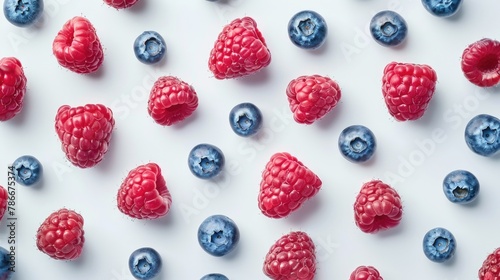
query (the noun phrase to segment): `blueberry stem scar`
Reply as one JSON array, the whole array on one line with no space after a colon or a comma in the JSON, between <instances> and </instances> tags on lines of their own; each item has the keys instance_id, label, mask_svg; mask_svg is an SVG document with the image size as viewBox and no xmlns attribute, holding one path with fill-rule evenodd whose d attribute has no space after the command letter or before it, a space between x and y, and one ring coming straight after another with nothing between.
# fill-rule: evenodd
<instances>
[{"instance_id":1,"label":"blueberry stem scar","mask_svg":"<svg viewBox=\"0 0 500 280\"><path fill-rule=\"evenodd\" d=\"M138 271L142 274L144 274L149 273L147 272L151 270L152 264L147 260L148 259L144 257L140 259L139 259L136 266Z\"/></svg>"}]
</instances>

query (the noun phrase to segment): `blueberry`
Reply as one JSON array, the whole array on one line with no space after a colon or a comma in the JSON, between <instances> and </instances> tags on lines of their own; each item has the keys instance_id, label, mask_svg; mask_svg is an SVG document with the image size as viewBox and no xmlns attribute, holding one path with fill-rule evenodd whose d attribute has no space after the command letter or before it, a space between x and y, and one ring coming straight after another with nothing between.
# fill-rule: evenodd
<instances>
[{"instance_id":1,"label":"blueberry","mask_svg":"<svg viewBox=\"0 0 500 280\"><path fill-rule=\"evenodd\" d=\"M134 278L147 280L148 279L152 279L160 272L162 265L162 261L161 257L157 251L152 248L148 247L144 247L136 250L130 255L129 260L129 267L130 271Z\"/></svg>"},{"instance_id":2,"label":"blueberry","mask_svg":"<svg viewBox=\"0 0 500 280\"><path fill-rule=\"evenodd\" d=\"M304 10L294 15L290 20L288 24L288 34L293 44L301 48L306 49L316 49L322 46L325 41L328 29L326 23L324 19L321 15L316 12L308 10Z\"/></svg>"},{"instance_id":3,"label":"blueberry","mask_svg":"<svg viewBox=\"0 0 500 280\"><path fill-rule=\"evenodd\" d=\"M6 19L12 24L19 27L23 27L28 26L34 23L42 15L44 7L43 0L4 0L4 4L3 8Z\"/></svg>"},{"instance_id":4,"label":"blueberry","mask_svg":"<svg viewBox=\"0 0 500 280\"><path fill-rule=\"evenodd\" d=\"M474 117L470 120L466 126L465 133L465 140L468 146L471 150L477 154L488 157L493 155L500 150L500 120L493 116L485 114L481 114Z\"/></svg>"},{"instance_id":5,"label":"blueberry","mask_svg":"<svg viewBox=\"0 0 500 280\"><path fill-rule=\"evenodd\" d=\"M396 46L400 44L405 40L408 30L406 22L402 16L395 12L388 10L384 10L386 11L381 11L374 15L370 23L370 31L374 39L380 44L384 46Z\"/></svg>"},{"instance_id":6,"label":"blueberry","mask_svg":"<svg viewBox=\"0 0 500 280\"><path fill-rule=\"evenodd\" d=\"M158 33L154 31L145 31L138 36L134 42L134 52L138 60L146 64L153 64L158 62L164 57L166 49L166 45L164 40L162 36Z\"/></svg>"},{"instance_id":7,"label":"blueberry","mask_svg":"<svg viewBox=\"0 0 500 280\"><path fill-rule=\"evenodd\" d=\"M239 230L235 222L226 216L222 215L212 215L205 219L200 225L198 229L198 241L203 250L204 250L211 255L219 257L227 254L234 250L239 241Z\"/></svg>"},{"instance_id":8,"label":"blueberry","mask_svg":"<svg viewBox=\"0 0 500 280\"><path fill-rule=\"evenodd\" d=\"M12 279L13 275L13 273L11 269L11 266L9 252L8 250L2 247L0 247L0 279L4 280L8 280Z\"/></svg>"},{"instance_id":9,"label":"blueberry","mask_svg":"<svg viewBox=\"0 0 500 280\"><path fill-rule=\"evenodd\" d=\"M188 159L188 164L191 172L197 177L203 179L208 179L213 177L219 174L223 167L225 162L224 156L221 150L217 147L213 145L203 143L205 144L198 144L190 151Z\"/></svg>"},{"instance_id":10,"label":"blueberry","mask_svg":"<svg viewBox=\"0 0 500 280\"><path fill-rule=\"evenodd\" d=\"M13 164L12 163L13 171L15 178L16 182L22 185L26 186L30 186L35 184L39 182L42 176L43 170L42 166L38 159L32 156L28 155L24 155L15 160Z\"/></svg>"},{"instance_id":11,"label":"blueberry","mask_svg":"<svg viewBox=\"0 0 500 280\"><path fill-rule=\"evenodd\" d=\"M376 140L374 135L371 130L364 126L360 125L353 125L344 129L341 133L338 140L338 144L340 151L344 157L350 161L355 162L362 162L366 161L370 159L374 153L376 148Z\"/></svg>"},{"instance_id":12,"label":"blueberry","mask_svg":"<svg viewBox=\"0 0 500 280\"><path fill-rule=\"evenodd\" d=\"M235 106L230 112L229 116L229 120L231 127L236 134L240 136L247 137L256 134L262 126L262 116L261 112L258 107L251 103L242 103Z\"/></svg>"},{"instance_id":13,"label":"blueberry","mask_svg":"<svg viewBox=\"0 0 500 280\"><path fill-rule=\"evenodd\" d=\"M202 277L200 280L230 280L227 277L221 274L217 273L210 273L212 274L208 274Z\"/></svg>"},{"instance_id":14,"label":"blueberry","mask_svg":"<svg viewBox=\"0 0 500 280\"><path fill-rule=\"evenodd\" d=\"M451 172L444 178L443 183L443 190L446 196L451 202L461 204L465 204L473 201L476 197L480 189L480 185L478 180L471 172L464 170L456 170Z\"/></svg>"},{"instance_id":15,"label":"blueberry","mask_svg":"<svg viewBox=\"0 0 500 280\"><path fill-rule=\"evenodd\" d=\"M426 10L430 13L436 16L441 17L448 17L454 15L459 9L461 5L462 1L460 0L422 0L422 3Z\"/></svg>"},{"instance_id":16,"label":"blueberry","mask_svg":"<svg viewBox=\"0 0 500 280\"><path fill-rule=\"evenodd\" d=\"M426 257L432 261L441 263L449 259L454 256L456 245L456 241L454 237L451 232L446 229L438 227L428 231L425 235L423 241L423 250Z\"/></svg>"}]
</instances>

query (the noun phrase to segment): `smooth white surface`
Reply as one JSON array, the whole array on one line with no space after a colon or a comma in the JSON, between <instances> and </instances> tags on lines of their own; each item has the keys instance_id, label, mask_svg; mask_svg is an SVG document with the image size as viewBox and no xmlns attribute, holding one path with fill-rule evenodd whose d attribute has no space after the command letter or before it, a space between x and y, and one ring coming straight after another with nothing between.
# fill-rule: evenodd
<instances>
[{"instance_id":1,"label":"smooth white surface","mask_svg":"<svg viewBox=\"0 0 500 280\"><path fill-rule=\"evenodd\" d=\"M17 188L17 279L79 279L130 280L127 261L131 252L142 246L152 246L161 253L164 263L160 279L197 279L210 272L223 273L231 279L265 279L261 265L269 248L279 237L295 229L308 232L318 247L317 279L346 279L358 265L376 266L385 279L469 280L477 278L477 272L486 256L500 245L498 219L498 158L484 158L472 153L465 144L463 133L467 121L480 112L500 116L498 89L479 89L465 79L460 69L460 56L467 45L482 38L498 36L500 2L493 0L465 1L458 15L447 19L434 17L426 11L418 0L337 1L239 0L217 3L201 0L172 1L142 0L135 8L117 11L98 1L45 0L45 18L39 26L23 29L10 25L5 18L1 20L0 56L17 56L23 64L28 81L24 111L13 120L0 124L0 163L5 169L0 176L0 184L7 186L7 166L24 153L36 156L44 166L44 180L37 188ZM99 166L84 170L73 167L66 161L53 127L56 109L63 104L75 106L102 102L115 112L116 124L109 152ZM271 155L284 150L296 156L323 180L322 191L287 219L273 220L262 215L257 206L260 174ZM241 79L219 81L213 78L207 66L209 52L221 28L233 19L249 15L256 20L272 54L271 65L257 74ZM418 121L398 123L388 115L381 93L382 67L393 61L431 64L438 74L436 93L424 117ZM165 218L154 221L134 220L117 211L115 197L119 186L129 170L148 161L160 164L174 201L171 211ZM65 22L75 15L83 15L93 23L104 47L105 57L102 69L95 75L81 76L59 67L51 51L52 40ZM398 228L373 235L364 234L354 225L352 205L362 183L378 177L397 189L404 202L404 217ZM304 74L328 75L342 87L342 101L328 116L311 126L299 125L292 120L285 94L285 87L291 79ZM85 247L80 259L70 262L53 260L36 249L35 236L38 226L51 212L66 206L81 213L85 220ZM148 94L152 84L160 75L174 75L193 85L199 96L199 108L190 119L177 126L161 127L150 118L146 110ZM226 214L238 224L242 238L235 252L217 259L205 253L197 243L196 232L201 221L211 214ZM316 10L326 19L329 30L326 45L314 53L299 49L288 40L286 26L293 14L304 9ZM337 147L337 138L342 129L353 124L362 124L372 129L379 143L373 161L363 165L350 163L342 157ZM396 10L406 19L409 29L407 41L401 48L393 49L380 46L369 37L367 26L374 13L387 9ZM193 146L204 141L222 148L227 160L225 172L217 180L203 181L193 176L187 166L187 155ZM454 205L445 198L441 185L444 176L454 169L467 169L477 176L482 186L478 199L473 205ZM236 104L249 101L260 107L266 123L259 137L245 140L233 133L228 123L229 110ZM458 245L454 259L444 264L433 263L424 256L421 246L423 236L430 229L439 226L447 228L455 235ZM132 46L136 36L146 30L156 30L166 39L167 57L158 67L141 64L134 56ZM5 219L0 224L0 246L6 246L8 232Z\"/></svg>"}]
</instances>

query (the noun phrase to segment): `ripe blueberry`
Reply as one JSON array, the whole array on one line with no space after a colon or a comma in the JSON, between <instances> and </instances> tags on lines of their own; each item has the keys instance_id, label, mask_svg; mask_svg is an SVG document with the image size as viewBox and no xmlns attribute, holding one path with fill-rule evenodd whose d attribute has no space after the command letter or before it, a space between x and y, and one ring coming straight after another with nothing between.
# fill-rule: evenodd
<instances>
[{"instance_id":1,"label":"ripe blueberry","mask_svg":"<svg viewBox=\"0 0 500 280\"><path fill-rule=\"evenodd\" d=\"M12 279L13 275L13 273L11 269L11 264L10 259L9 252L6 248L0 247L0 279L4 280L8 280Z\"/></svg>"},{"instance_id":2,"label":"ripe blueberry","mask_svg":"<svg viewBox=\"0 0 500 280\"><path fill-rule=\"evenodd\" d=\"M129 260L129 269L133 276L137 279L145 280L152 279L160 272L162 265L162 261L161 257L157 251L152 248L148 247L144 247L136 250L130 255Z\"/></svg>"},{"instance_id":3,"label":"ripe blueberry","mask_svg":"<svg viewBox=\"0 0 500 280\"><path fill-rule=\"evenodd\" d=\"M226 276L218 273L210 273L212 274L208 274L202 277L200 280L229 280Z\"/></svg>"},{"instance_id":4,"label":"ripe blueberry","mask_svg":"<svg viewBox=\"0 0 500 280\"><path fill-rule=\"evenodd\" d=\"M42 166L38 159L32 156L28 155L24 155L15 160L13 164L12 163L13 171L15 178L16 182L22 185L26 186L30 186L35 184L39 182L42 176L43 170Z\"/></svg>"},{"instance_id":5,"label":"ripe blueberry","mask_svg":"<svg viewBox=\"0 0 500 280\"><path fill-rule=\"evenodd\" d=\"M443 190L448 200L454 203L465 204L473 201L476 197L480 189L480 185L478 180L471 172L464 170L456 170L451 172L444 178L443 183Z\"/></svg>"},{"instance_id":6,"label":"ripe blueberry","mask_svg":"<svg viewBox=\"0 0 500 280\"><path fill-rule=\"evenodd\" d=\"M34 23L41 16L43 12L44 6L43 0L4 0L3 8L6 19L12 24L19 27L23 27L28 26Z\"/></svg>"},{"instance_id":7,"label":"ripe blueberry","mask_svg":"<svg viewBox=\"0 0 500 280\"><path fill-rule=\"evenodd\" d=\"M235 222L226 216L222 215L213 215L206 218L200 225L198 229L198 241L203 250L207 252L208 254L219 257L227 254L234 250L239 241L240 233L239 235L239 230Z\"/></svg>"},{"instance_id":8,"label":"ripe blueberry","mask_svg":"<svg viewBox=\"0 0 500 280\"><path fill-rule=\"evenodd\" d=\"M154 31L145 31L138 36L134 42L134 52L138 60L146 64L153 64L158 62L164 57L166 49L166 45L164 40L162 36L158 33Z\"/></svg>"},{"instance_id":9,"label":"ripe blueberry","mask_svg":"<svg viewBox=\"0 0 500 280\"><path fill-rule=\"evenodd\" d=\"M375 151L376 147L376 142L375 137L371 130L364 126L360 125L353 125L344 129L341 133L338 140L338 145L341 152L344 157L348 160L354 162L362 162L366 161L371 158Z\"/></svg>"},{"instance_id":10,"label":"ripe blueberry","mask_svg":"<svg viewBox=\"0 0 500 280\"><path fill-rule=\"evenodd\" d=\"M481 114L474 117L470 120L466 126L465 131L465 140L468 146L471 150L477 154L488 157L493 155L500 150L500 120L493 116L486 114Z\"/></svg>"},{"instance_id":11,"label":"ripe blueberry","mask_svg":"<svg viewBox=\"0 0 500 280\"><path fill-rule=\"evenodd\" d=\"M440 263L445 261L449 259L454 256L456 245L456 241L454 237L451 232L446 229L438 227L428 231L425 235L423 239L423 249L424 253L429 260Z\"/></svg>"},{"instance_id":12,"label":"ripe blueberry","mask_svg":"<svg viewBox=\"0 0 500 280\"><path fill-rule=\"evenodd\" d=\"M229 121L232 129L236 134L240 136L247 137L256 134L262 126L262 116L261 112L258 107L251 103L242 103L235 106L230 112L229 117Z\"/></svg>"},{"instance_id":13,"label":"ripe blueberry","mask_svg":"<svg viewBox=\"0 0 500 280\"><path fill-rule=\"evenodd\" d=\"M395 12L388 10L384 10L386 11L381 11L374 15L370 23L370 31L374 39L380 44L384 46L396 46L400 44L405 40L408 30L406 22L402 16Z\"/></svg>"},{"instance_id":14,"label":"ripe blueberry","mask_svg":"<svg viewBox=\"0 0 500 280\"><path fill-rule=\"evenodd\" d=\"M448 17L454 15L459 9L461 5L462 1L463 0L422 0L421 2L427 11L432 14L439 17Z\"/></svg>"},{"instance_id":15,"label":"ripe blueberry","mask_svg":"<svg viewBox=\"0 0 500 280\"><path fill-rule=\"evenodd\" d=\"M225 162L224 156L221 150L217 147L213 145L209 144L198 144L190 151L188 159L188 165L192 174L201 179L208 179L213 177L219 174L223 167Z\"/></svg>"},{"instance_id":16,"label":"ripe blueberry","mask_svg":"<svg viewBox=\"0 0 500 280\"><path fill-rule=\"evenodd\" d=\"M294 15L290 20L288 24L288 34L293 44L301 48L306 49L316 49L322 46L325 41L328 29L326 23L324 19L321 15L316 12L308 10L304 10Z\"/></svg>"}]
</instances>

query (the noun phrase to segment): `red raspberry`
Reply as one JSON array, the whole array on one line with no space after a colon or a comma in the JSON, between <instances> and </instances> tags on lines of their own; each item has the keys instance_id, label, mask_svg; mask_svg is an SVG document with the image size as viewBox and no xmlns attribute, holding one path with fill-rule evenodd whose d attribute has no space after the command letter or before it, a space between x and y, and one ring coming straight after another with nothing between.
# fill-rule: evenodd
<instances>
[{"instance_id":1,"label":"red raspberry","mask_svg":"<svg viewBox=\"0 0 500 280\"><path fill-rule=\"evenodd\" d=\"M127 176L121 185L117 197L117 206L121 212L131 217L139 219L155 219L163 216L167 214L170 208L172 201L171 195L167 188L165 180L161 173L160 167L155 163L147 163L149 164L139 166L129 172Z\"/></svg>"},{"instance_id":2,"label":"red raspberry","mask_svg":"<svg viewBox=\"0 0 500 280\"><path fill-rule=\"evenodd\" d=\"M265 275L272 279L279 280L313 280L316 272L316 265L315 246L311 238L304 232L297 231L283 236L273 244L265 258L263 269Z\"/></svg>"},{"instance_id":3,"label":"red raspberry","mask_svg":"<svg viewBox=\"0 0 500 280\"><path fill-rule=\"evenodd\" d=\"M21 111L23 107L23 101L26 90L26 84L27 80L24 73L21 63L17 58L11 57L5 57L0 60L0 121L6 121L11 119Z\"/></svg>"},{"instance_id":4,"label":"red raspberry","mask_svg":"<svg viewBox=\"0 0 500 280\"><path fill-rule=\"evenodd\" d=\"M487 256L481 267L478 272L479 280L499 280L500 278L500 248L496 248L494 252Z\"/></svg>"},{"instance_id":5,"label":"red raspberry","mask_svg":"<svg viewBox=\"0 0 500 280\"><path fill-rule=\"evenodd\" d=\"M374 233L380 230L388 229L396 226L399 224L402 217L402 205L400 196L393 188L379 180L373 180L364 184L356 198L354 205L355 219L356 224L363 232L370 233Z\"/></svg>"},{"instance_id":6,"label":"red raspberry","mask_svg":"<svg viewBox=\"0 0 500 280\"><path fill-rule=\"evenodd\" d=\"M382 90L385 102L391 115L398 121L416 120L422 117L434 93L437 77L435 72L429 65L419 64L403 63L391 62L385 67L384 72Z\"/></svg>"},{"instance_id":7,"label":"red raspberry","mask_svg":"<svg viewBox=\"0 0 500 280\"><path fill-rule=\"evenodd\" d=\"M215 42L214 47L211 51L208 64L210 69L217 79L226 79L239 77L251 74L269 65L271 61L271 54L261 33L257 27L255 20L250 17L244 17L233 20L230 24L225 26Z\"/></svg>"},{"instance_id":8,"label":"red raspberry","mask_svg":"<svg viewBox=\"0 0 500 280\"><path fill-rule=\"evenodd\" d=\"M83 17L76 16L66 22L58 33L53 42L53 53L60 65L76 73L91 73L97 71L101 65L104 59L103 50L95 29L89 20Z\"/></svg>"},{"instance_id":9,"label":"red raspberry","mask_svg":"<svg viewBox=\"0 0 500 280\"><path fill-rule=\"evenodd\" d=\"M299 208L304 202L315 195L321 187L322 183L319 177L311 171L293 156L285 152L274 154L266 165L265 169L262 174L262 179L260 185L260 190L258 198L258 204L260 209L264 215L273 218L280 218L288 216L292 212Z\"/></svg>"},{"instance_id":10,"label":"red raspberry","mask_svg":"<svg viewBox=\"0 0 500 280\"><path fill-rule=\"evenodd\" d=\"M298 123L310 124L326 115L329 112L336 106L341 97L341 90L338 84L330 78L317 75L310 76L301 76L291 81L288 85L286 91L290 109L294 115L294 120Z\"/></svg>"},{"instance_id":11,"label":"red raspberry","mask_svg":"<svg viewBox=\"0 0 500 280\"><path fill-rule=\"evenodd\" d=\"M472 83L481 87L489 87L497 85L500 81L500 41L484 38L471 44L465 49L462 55L461 68L466 78Z\"/></svg>"},{"instance_id":12,"label":"red raspberry","mask_svg":"<svg viewBox=\"0 0 500 280\"><path fill-rule=\"evenodd\" d=\"M375 268L371 266L359 266L351 273L350 278L349 280L383 280L383 279L380 275L378 270Z\"/></svg>"},{"instance_id":13,"label":"red raspberry","mask_svg":"<svg viewBox=\"0 0 500 280\"><path fill-rule=\"evenodd\" d=\"M49 215L40 226L38 229L36 237L36 244L38 249L54 259L67 260L72 260L78 258L82 251L85 239L83 230L84 220L82 216L74 211L63 208Z\"/></svg>"},{"instance_id":14,"label":"red raspberry","mask_svg":"<svg viewBox=\"0 0 500 280\"><path fill-rule=\"evenodd\" d=\"M182 121L194 112L198 105L198 97L193 87L179 79L171 76L164 76L157 79L151 90L148 105L148 112L153 119L160 125L169 126Z\"/></svg>"},{"instance_id":15,"label":"red raspberry","mask_svg":"<svg viewBox=\"0 0 500 280\"><path fill-rule=\"evenodd\" d=\"M8 194L6 189L4 187L0 186L0 221L1 221L7 209L8 198Z\"/></svg>"},{"instance_id":16,"label":"red raspberry","mask_svg":"<svg viewBox=\"0 0 500 280\"><path fill-rule=\"evenodd\" d=\"M113 128L115 123L112 112L110 109L101 104L89 104L72 108L66 104L59 108L55 119L55 128L58 136L62 143L62 149L66 154L68 160L76 166L83 168L93 167L102 160L108 149Z\"/></svg>"},{"instance_id":17,"label":"red raspberry","mask_svg":"<svg viewBox=\"0 0 500 280\"><path fill-rule=\"evenodd\" d=\"M128 8L134 5L139 1L137 0L104 0L104 2L108 5L117 9L121 9Z\"/></svg>"}]
</instances>

